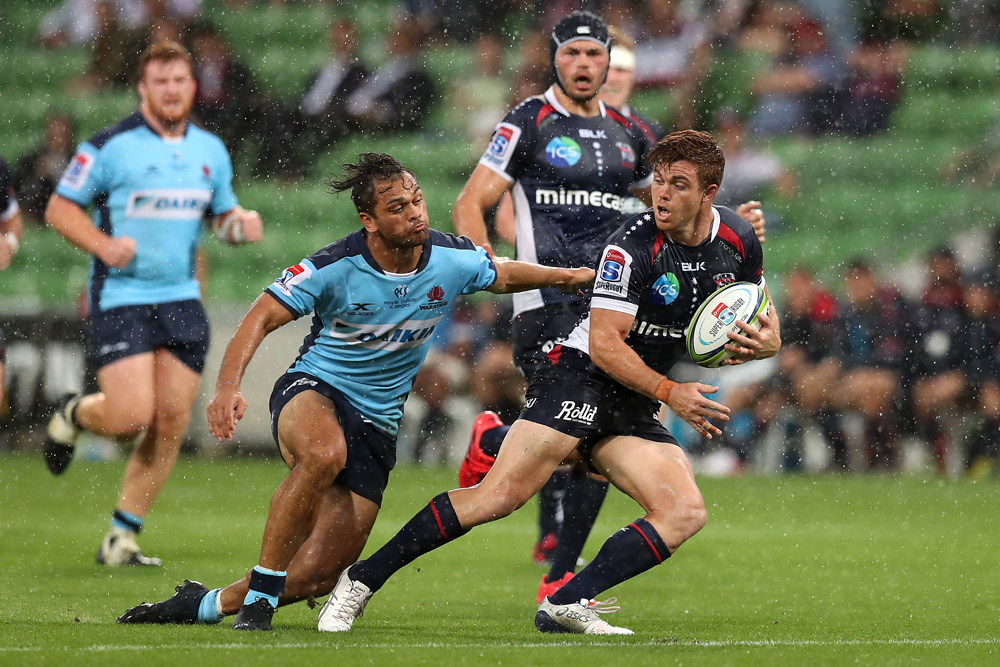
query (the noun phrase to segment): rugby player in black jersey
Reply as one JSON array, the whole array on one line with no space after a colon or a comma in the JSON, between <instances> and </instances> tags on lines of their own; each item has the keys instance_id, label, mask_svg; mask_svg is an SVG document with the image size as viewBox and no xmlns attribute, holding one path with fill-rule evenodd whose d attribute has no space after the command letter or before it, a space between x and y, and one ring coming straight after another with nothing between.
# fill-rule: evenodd
<instances>
[{"instance_id":1,"label":"rugby player in black jersey","mask_svg":"<svg viewBox=\"0 0 1000 667\"><path fill-rule=\"evenodd\" d=\"M550 46L555 82L543 95L528 98L511 111L498 126L488 148L456 202L453 217L454 228L491 252L484 215L509 190L513 198L518 260L562 267L594 264L606 238L621 224L623 215L644 210L648 204L651 174L644 157L655 136L648 123L638 124L597 97L609 71L610 32L602 20L592 13L577 11L563 17L552 32ZM568 335L587 310L586 299L552 290L537 290L514 297L514 362L529 382L534 370L549 363L545 355ZM486 412L476 418L469 450L459 473L462 486L476 484L492 464L507 430L495 413ZM542 537L554 529L556 491L549 485L541 495ZM756 201L741 206L739 211L763 230L763 219ZM600 506L601 497L590 504Z\"/></svg>"},{"instance_id":2,"label":"rugby player in black jersey","mask_svg":"<svg viewBox=\"0 0 1000 667\"><path fill-rule=\"evenodd\" d=\"M705 396L718 389L699 383L674 383L663 376L685 353L683 330L700 303L720 285L746 280L764 286L761 246L750 224L728 209L711 205L723 175L724 157L710 134L686 130L663 138L648 155L654 171L652 210L626 219L604 248L589 314L563 343L550 350L548 367L540 367L531 380L524 411L509 432L494 465L479 485L439 494L376 553L344 571L321 616L321 626L331 631L348 631L374 593L400 568L478 525L508 515L529 500L563 459L576 450L589 466L606 477L645 509L645 515L611 536L586 568L540 604L534 623L540 631L594 634L632 634L600 619L599 613L618 610L592 597L663 562L706 522L705 506L684 453L656 416L660 400L706 437L722 433L710 420L727 421L729 409ZM777 316L762 315L759 332L740 322L744 335L730 334L731 365L775 355L781 344Z\"/></svg>"}]
</instances>

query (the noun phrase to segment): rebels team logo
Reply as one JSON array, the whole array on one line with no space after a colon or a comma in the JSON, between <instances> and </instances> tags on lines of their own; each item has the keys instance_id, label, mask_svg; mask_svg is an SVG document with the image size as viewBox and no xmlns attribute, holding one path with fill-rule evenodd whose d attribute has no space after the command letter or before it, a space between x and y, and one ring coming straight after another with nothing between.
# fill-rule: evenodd
<instances>
[{"instance_id":1,"label":"rebels team logo","mask_svg":"<svg viewBox=\"0 0 1000 667\"><path fill-rule=\"evenodd\" d=\"M725 325L731 324L735 319L735 314L731 308L724 303L720 303L712 310L712 314L717 317L720 322Z\"/></svg>"},{"instance_id":2,"label":"rebels team logo","mask_svg":"<svg viewBox=\"0 0 1000 667\"><path fill-rule=\"evenodd\" d=\"M312 271L306 266L302 264L298 264L286 269L280 278L275 281L275 286L283 293L288 296L292 296L292 292L291 288L307 279L312 275Z\"/></svg>"},{"instance_id":3,"label":"rebels team logo","mask_svg":"<svg viewBox=\"0 0 1000 667\"><path fill-rule=\"evenodd\" d=\"M636 155L632 147L626 143L616 142L616 146L619 148L622 165L630 168L634 167L636 162Z\"/></svg>"},{"instance_id":4,"label":"rebels team logo","mask_svg":"<svg viewBox=\"0 0 1000 667\"><path fill-rule=\"evenodd\" d=\"M713 278L718 288L720 288L730 284L732 284L736 281L733 273L726 272L724 273L715 274Z\"/></svg>"},{"instance_id":5,"label":"rebels team logo","mask_svg":"<svg viewBox=\"0 0 1000 667\"><path fill-rule=\"evenodd\" d=\"M620 282L625 264L625 258L622 253L614 249L609 249L602 266L601 279L612 282Z\"/></svg>"},{"instance_id":6,"label":"rebels team logo","mask_svg":"<svg viewBox=\"0 0 1000 667\"><path fill-rule=\"evenodd\" d=\"M580 159L582 155L582 151L579 144L573 139L569 137L564 136L553 138L548 144L545 150L546 158L551 165L558 167L567 167L575 165Z\"/></svg>"},{"instance_id":7,"label":"rebels team logo","mask_svg":"<svg viewBox=\"0 0 1000 667\"><path fill-rule=\"evenodd\" d=\"M651 303L658 305L667 305L675 301L679 294L679 282L677 277L672 273L667 273L659 277L653 285L649 298Z\"/></svg>"}]
</instances>

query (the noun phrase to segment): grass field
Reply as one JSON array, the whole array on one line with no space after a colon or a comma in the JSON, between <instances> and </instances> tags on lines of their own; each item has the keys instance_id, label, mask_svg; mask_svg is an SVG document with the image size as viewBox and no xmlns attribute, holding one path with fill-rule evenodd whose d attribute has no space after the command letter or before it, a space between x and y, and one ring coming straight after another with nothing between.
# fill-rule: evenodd
<instances>
[{"instance_id":1,"label":"grass field","mask_svg":"<svg viewBox=\"0 0 1000 667\"><path fill-rule=\"evenodd\" d=\"M316 612L302 603L278 612L273 633L234 633L226 623L209 627L127 627L114 625L116 615L143 600L162 600L183 577L198 579L212 586L230 582L256 562L267 503L284 470L278 460L182 461L149 520L141 544L167 563L160 570L98 569L92 559L116 494L121 464L75 462L63 479L51 478L38 458L0 457L0 504L3 508L0 579L0 665L254 665L258 664L433 665L913 665L1000 665L1000 602L996 594L1000 572L1000 491L995 480L973 484L915 477L784 477L699 480L709 509L709 525L664 565L612 591L624 608L610 620L636 630L634 638L591 638L542 635L533 630L533 598L542 571L529 563L536 511L531 505L508 519L483 528L402 570L372 601L365 616L347 636L320 635L315 629ZM433 494L454 484L454 472L401 467L394 475L368 550L381 544ZM602 538L640 514L636 504L613 490L584 556L593 556Z\"/></svg>"}]
</instances>

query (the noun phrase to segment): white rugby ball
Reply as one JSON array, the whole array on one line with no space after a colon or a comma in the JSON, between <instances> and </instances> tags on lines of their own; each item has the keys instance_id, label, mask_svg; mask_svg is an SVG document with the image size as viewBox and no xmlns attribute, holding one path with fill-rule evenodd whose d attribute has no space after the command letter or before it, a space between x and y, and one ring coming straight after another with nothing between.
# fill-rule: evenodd
<instances>
[{"instance_id":1,"label":"white rugby ball","mask_svg":"<svg viewBox=\"0 0 1000 667\"><path fill-rule=\"evenodd\" d=\"M747 282L737 282L723 287L716 291L703 302L694 315L686 333L687 350L691 359L697 364L705 367L716 368L725 360L735 355L725 349L725 345L731 342L727 332L743 333L736 321L742 321L759 330L758 314L769 312L770 305L764 290L757 285Z\"/></svg>"}]
</instances>

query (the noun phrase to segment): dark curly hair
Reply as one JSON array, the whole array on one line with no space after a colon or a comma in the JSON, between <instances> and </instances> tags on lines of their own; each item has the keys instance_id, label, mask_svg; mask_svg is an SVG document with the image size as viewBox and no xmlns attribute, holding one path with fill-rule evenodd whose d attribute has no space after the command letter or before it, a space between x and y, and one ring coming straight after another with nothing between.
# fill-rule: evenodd
<instances>
[{"instance_id":1,"label":"dark curly hair","mask_svg":"<svg viewBox=\"0 0 1000 667\"><path fill-rule=\"evenodd\" d=\"M725 164L724 154L712 136L704 132L692 130L684 130L669 134L657 142L648 153L648 161L651 168L655 169L681 161L691 162L695 166L701 187L706 188L710 185L721 185Z\"/></svg>"},{"instance_id":2,"label":"dark curly hair","mask_svg":"<svg viewBox=\"0 0 1000 667\"><path fill-rule=\"evenodd\" d=\"M390 155L383 153L361 153L357 164L343 164L344 175L339 179L332 179L327 183L332 193L339 193L347 190L351 190L351 198L358 212L373 215L376 202L375 186L377 182L393 181L406 175L416 179L414 173Z\"/></svg>"}]
</instances>

